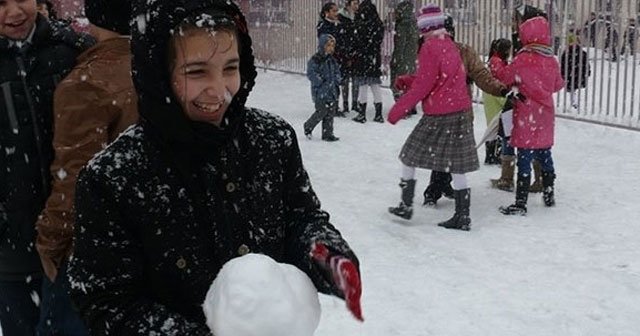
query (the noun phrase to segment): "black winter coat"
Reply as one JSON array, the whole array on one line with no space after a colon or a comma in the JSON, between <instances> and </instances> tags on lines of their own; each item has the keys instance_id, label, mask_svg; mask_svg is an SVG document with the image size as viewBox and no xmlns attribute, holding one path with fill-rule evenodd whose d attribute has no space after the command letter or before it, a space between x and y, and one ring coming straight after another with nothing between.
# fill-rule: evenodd
<instances>
[{"instance_id":1,"label":"black winter coat","mask_svg":"<svg viewBox=\"0 0 640 336\"><path fill-rule=\"evenodd\" d=\"M40 261L34 246L35 238L35 223L49 194L51 177L49 171L49 167L53 158L52 137L53 94L56 84L65 77L75 64L77 56L91 45L92 41L78 35L65 26L50 22L39 15L31 44L21 51L9 47L9 40L0 39L0 144L0 280L24 280L25 276L41 274Z\"/></svg>"},{"instance_id":2,"label":"black winter coat","mask_svg":"<svg viewBox=\"0 0 640 336\"><path fill-rule=\"evenodd\" d=\"M382 75L381 70L381 47L384 35L384 27L374 4L369 0L365 0L361 3L355 19L356 31L355 45L357 58L354 72L356 77L374 78L378 78Z\"/></svg>"},{"instance_id":3,"label":"black winter coat","mask_svg":"<svg viewBox=\"0 0 640 336\"><path fill-rule=\"evenodd\" d=\"M247 252L264 253L278 261L292 264L307 273L319 291L341 295L328 276L309 257L312 241L323 241L334 251L359 263L340 233L329 223L329 215L322 210L302 164L296 136L292 127L280 118L258 110L245 108L244 103L253 85L256 74L246 22L236 5L226 0L158 0L152 3L154 15L151 20L134 27L132 41L134 80L139 96L140 121L94 158L79 175L76 192L75 249L67 270L72 284L71 295L93 335L210 335L201 307L208 289L224 263ZM213 7L232 17L239 30L241 90L234 96L221 127L191 121L185 116L172 91L168 71L158 71L166 63L168 32L186 17L192 22L209 22L193 16ZM146 0L141 0L133 9L135 18L149 11Z\"/></svg>"},{"instance_id":4,"label":"black winter coat","mask_svg":"<svg viewBox=\"0 0 640 336\"><path fill-rule=\"evenodd\" d=\"M343 78L352 76L354 72L354 68L357 57L355 44L356 42L356 27L354 22L355 16L353 19L348 16L345 9L342 9L339 13L339 21L341 22L343 34L342 37L342 54L341 67Z\"/></svg>"},{"instance_id":5,"label":"black winter coat","mask_svg":"<svg viewBox=\"0 0 640 336\"><path fill-rule=\"evenodd\" d=\"M561 73L565 81L565 89L570 92L582 88L586 87L588 78L590 75L590 67L587 52L582 49L579 45L568 46L562 54L560 59Z\"/></svg>"},{"instance_id":6,"label":"black winter coat","mask_svg":"<svg viewBox=\"0 0 640 336\"><path fill-rule=\"evenodd\" d=\"M346 56L348 46L346 45L345 36L346 32L343 25L340 21L332 22L325 19L321 19L316 26L318 39L321 35L326 34L333 36L336 41L335 51L333 56L337 60L339 64L343 63Z\"/></svg>"}]
</instances>

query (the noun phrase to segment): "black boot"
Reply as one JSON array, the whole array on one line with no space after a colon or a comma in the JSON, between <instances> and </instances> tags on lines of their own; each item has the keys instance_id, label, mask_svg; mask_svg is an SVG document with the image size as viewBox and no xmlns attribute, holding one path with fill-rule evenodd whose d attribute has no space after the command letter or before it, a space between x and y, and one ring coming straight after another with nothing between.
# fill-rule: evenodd
<instances>
[{"instance_id":1,"label":"black boot","mask_svg":"<svg viewBox=\"0 0 640 336\"><path fill-rule=\"evenodd\" d=\"M554 185L555 175L556 174L542 171L543 194L543 199L545 206L550 207L555 206Z\"/></svg>"},{"instance_id":2,"label":"black boot","mask_svg":"<svg viewBox=\"0 0 640 336\"><path fill-rule=\"evenodd\" d=\"M500 164L500 160L498 151L498 140L491 140L493 141L489 141L485 142L485 159L484 164L489 165L496 165Z\"/></svg>"},{"instance_id":3,"label":"black boot","mask_svg":"<svg viewBox=\"0 0 640 336\"><path fill-rule=\"evenodd\" d=\"M384 119L382 115L382 103L374 103L375 111L375 116L373 120L375 122L384 123Z\"/></svg>"},{"instance_id":4,"label":"black boot","mask_svg":"<svg viewBox=\"0 0 640 336\"><path fill-rule=\"evenodd\" d=\"M412 206L415 189L416 179L407 180L401 179L399 186L402 188L401 201L397 207L389 207L388 210L390 213L405 219L411 219L413 212Z\"/></svg>"},{"instance_id":5,"label":"black boot","mask_svg":"<svg viewBox=\"0 0 640 336\"><path fill-rule=\"evenodd\" d=\"M366 110L367 104L365 103L358 103L358 115L351 120L361 123L365 123L366 121Z\"/></svg>"},{"instance_id":6,"label":"black boot","mask_svg":"<svg viewBox=\"0 0 640 336\"><path fill-rule=\"evenodd\" d=\"M442 195L450 199L454 198L453 190L451 186L451 174L444 172L432 171L430 175L430 180L429 184L423 193L424 197L424 201L423 205L431 206L435 206Z\"/></svg>"},{"instance_id":7,"label":"black boot","mask_svg":"<svg viewBox=\"0 0 640 336\"><path fill-rule=\"evenodd\" d=\"M455 206L455 212L452 218L444 222L440 223L437 225L448 229L454 229L466 231L470 230L471 221L470 216L470 189L465 189L461 190L454 190Z\"/></svg>"},{"instance_id":8,"label":"black boot","mask_svg":"<svg viewBox=\"0 0 640 336\"><path fill-rule=\"evenodd\" d=\"M527 177L518 175L516 186L516 199L515 203L508 206L501 206L499 209L500 212L505 215L526 215L527 211L526 207L528 196L531 177L530 175L526 176Z\"/></svg>"}]
</instances>

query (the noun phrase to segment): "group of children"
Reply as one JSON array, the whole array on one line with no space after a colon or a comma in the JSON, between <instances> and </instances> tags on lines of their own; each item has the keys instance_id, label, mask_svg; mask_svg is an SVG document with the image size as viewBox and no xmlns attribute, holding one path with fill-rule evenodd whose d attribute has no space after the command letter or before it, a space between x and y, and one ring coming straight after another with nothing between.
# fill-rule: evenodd
<instances>
[{"instance_id":1,"label":"group of children","mask_svg":"<svg viewBox=\"0 0 640 336\"><path fill-rule=\"evenodd\" d=\"M423 168L435 171L451 173L455 211L452 218L437 225L450 229L469 230L471 225L470 212L470 190L465 173L477 170L479 166L473 131L473 115L470 96L465 91L467 75L460 55L451 37L444 28L445 17L438 6L430 4L423 7L418 18L418 26L423 39L418 58L418 69L410 86L389 112L388 121L394 124L403 118L418 102L422 102L424 115L405 143L399 157L403 165L400 185L402 190L401 202L398 206L389 208L390 213L406 219L411 218L415 183L415 168ZM526 214L526 206L531 180L531 166L534 159L540 164L544 203L547 207L555 205L554 192L555 172L551 152L554 136L554 107L552 94L560 90L564 84L559 65L553 54L549 25L544 15L528 6L519 8L519 28L518 35L522 48L516 52L512 62L508 62L511 46L508 40L499 39L492 44L490 66L492 74L512 91L510 103L514 105L511 137L504 141L503 153L517 147L517 168L516 201L511 205L500 207L499 211L505 215ZM496 101L497 110L501 110L504 102Z\"/></svg>"},{"instance_id":2,"label":"group of children","mask_svg":"<svg viewBox=\"0 0 640 336\"><path fill-rule=\"evenodd\" d=\"M410 220L413 212L412 206L416 183L415 168L423 168L449 175L453 190L449 193L455 201L455 212L452 218L438 225L450 229L469 230L471 222L469 213L471 194L466 174L480 168L474 139L472 101L466 90L469 69L450 33L445 27L446 16L437 5L429 4L421 8L416 22L421 37L416 74L410 77L402 76L397 80L404 91L388 114L388 120L392 125L403 119L421 101L424 115L406 141L398 157L403 165L400 185L402 192L401 201L397 207L389 207L389 213ZM544 205L555 206L554 190L555 172L551 151L554 141L554 104L552 95L565 85L560 65L553 53L549 24L544 13L530 6L521 6L517 12L518 27L516 49L511 60L513 46L510 40L502 38L492 41L489 62L490 74L503 84L499 96L490 90L484 96L487 122L505 110L505 105L511 106L513 115L510 134L501 136L500 157L497 161L502 165L501 178L492 181L494 188L513 191L515 167L519 168L515 185L515 203L498 208L504 215L525 214L529 191L542 191ZM305 134L309 137L314 126L323 119L323 140L333 141L332 119L338 104L339 66L331 56L336 41L331 36L323 35L319 38L318 52L309 61L308 72L316 111L304 125ZM569 78L571 92L582 86ZM532 184L532 164L536 169L536 183ZM498 147L495 142L489 147Z\"/></svg>"}]
</instances>

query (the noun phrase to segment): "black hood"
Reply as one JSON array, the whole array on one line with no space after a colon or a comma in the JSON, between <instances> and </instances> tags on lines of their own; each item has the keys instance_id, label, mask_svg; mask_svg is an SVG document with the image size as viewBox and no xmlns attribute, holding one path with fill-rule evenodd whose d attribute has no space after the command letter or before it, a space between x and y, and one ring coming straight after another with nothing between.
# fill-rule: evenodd
<instances>
[{"instance_id":1,"label":"black hood","mask_svg":"<svg viewBox=\"0 0 640 336\"><path fill-rule=\"evenodd\" d=\"M135 0L133 4L132 37L131 47L133 56L132 63L133 80L139 99L138 106L142 122L167 144L174 145L204 145L217 143L221 138L225 140L242 119L244 112L244 107L249 93L255 84L256 73L251 39L248 33L245 17L240 10L232 1L224 0ZM201 13L222 12L232 20L237 28L240 47L240 66L241 86L239 91L234 97L226 113L222 125L226 125L222 129L206 123L191 121L184 113L180 104L172 89L167 56L169 43L175 28L183 22L192 20Z\"/></svg>"}]
</instances>

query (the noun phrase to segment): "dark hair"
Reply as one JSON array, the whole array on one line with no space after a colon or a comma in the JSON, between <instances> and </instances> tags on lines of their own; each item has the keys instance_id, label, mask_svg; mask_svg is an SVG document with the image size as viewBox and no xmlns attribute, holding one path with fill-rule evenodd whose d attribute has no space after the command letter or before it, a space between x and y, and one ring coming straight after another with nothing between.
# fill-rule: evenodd
<instances>
[{"instance_id":1,"label":"dark hair","mask_svg":"<svg viewBox=\"0 0 640 336\"><path fill-rule=\"evenodd\" d=\"M179 37L184 36L186 32L199 29L204 29L208 31L222 32L226 32L233 36L237 43L238 51L241 57L242 48L239 37L239 32L237 27L234 23L233 19L225 14L219 13L216 14L204 13L194 18L188 18L176 27L167 48L167 63L171 72L174 69L177 52L176 44ZM217 49L212 52L213 55L217 50Z\"/></svg>"},{"instance_id":2,"label":"dark hair","mask_svg":"<svg viewBox=\"0 0 640 336\"><path fill-rule=\"evenodd\" d=\"M512 42L508 39L503 38L499 38L492 41L490 48L489 55L491 57L495 55L499 57L503 60L505 60L509 57L510 51L512 47Z\"/></svg>"},{"instance_id":3,"label":"dark hair","mask_svg":"<svg viewBox=\"0 0 640 336\"><path fill-rule=\"evenodd\" d=\"M324 4L320 13L320 16L323 20L325 17L325 13L329 12L334 6L337 7L336 3L332 2L328 2Z\"/></svg>"},{"instance_id":4,"label":"dark hair","mask_svg":"<svg viewBox=\"0 0 640 336\"><path fill-rule=\"evenodd\" d=\"M454 40L455 40L455 32L454 21L453 17L449 14L448 13L444 13L445 18L444 25L445 30L449 33Z\"/></svg>"}]
</instances>

